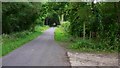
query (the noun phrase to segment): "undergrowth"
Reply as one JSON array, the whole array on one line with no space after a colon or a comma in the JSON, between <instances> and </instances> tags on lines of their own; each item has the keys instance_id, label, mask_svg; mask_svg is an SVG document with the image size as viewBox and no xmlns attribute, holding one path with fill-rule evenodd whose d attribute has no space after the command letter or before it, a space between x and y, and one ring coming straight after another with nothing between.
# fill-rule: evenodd
<instances>
[{"instance_id":1,"label":"undergrowth","mask_svg":"<svg viewBox=\"0 0 120 68\"><path fill-rule=\"evenodd\" d=\"M72 50L78 51L91 52L104 52L108 53L109 51L109 53L114 52L118 52L118 47L116 47L120 44L118 43L117 43L113 46L110 47L108 43L107 44L107 40L105 44L105 40L104 42L99 41L95 39L86 39L88 38L85 39L78 37L77 38L73 37L66 32L61 26L60 26L56 28L55 33L55 40L61 42L65 42L70 43L72 44L69 44L67 48L71 49Z\"/></svg>"},{"instance_id":2,"label":"undergrowth","mask_svg":"<svg viewBox=\"0 0 120 68\"><path fill-rule=\"evenodd\" d=\"M8 35L8 34L4 34L2 35L2 42L3 44L1 45L2 46L2 50L0 51L1 56L3 56L11 52L10 52L23 45L24 44L32 40L41 34L42 34L43 31L44 31L50 27L44 26L44 27L37 26L35 27L35 31L22 31L22 32L16 32L16 33L12 33ZM2 51L2 52L1 52ZM2 54L1 53L2 53Z\"/></svg>"}]
</instances>

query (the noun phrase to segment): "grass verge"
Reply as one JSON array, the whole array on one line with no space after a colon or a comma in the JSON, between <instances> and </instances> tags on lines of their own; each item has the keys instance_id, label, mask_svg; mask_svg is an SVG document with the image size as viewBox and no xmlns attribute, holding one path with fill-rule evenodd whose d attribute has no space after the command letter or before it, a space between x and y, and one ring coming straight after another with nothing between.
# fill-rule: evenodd
<instances>
[{"instance_id":1,"label":"grass verge","mask_svg":"<svg viewBox=\"0 0 120 68\"><path fill-rule=\"evenodd\" d=\"M63 29L59 27L60 28L56 28L55 31L55 36L54 37L56 41L67 42L68 41L70 37Z\"/></svg>"},{"instance_id":2,"label":"grass verge","mask_svg":"<svg viewBox=\"0 0 120 68\"><path fill-rule=\"evenodd\" d=\"M68 34L60 27L58 27L57 29L56 27L55 34L55 40L64 43L62 42L68 43L67 46L68 44L67 49L73 50L72 51L83 52L87 52L102 53L117 53L118 51L117 47L114 47L113 49L108 46L104 43L97 41L93 39L87 39L83 40L82 38L76 38L72 37Z\"/></svg>"},{"instance_id":3,"label":"grass verge","mask_svg":"<svg viewBox=\"0 0 120 68\"><path fill-rule=\"evenodd\" d=\"M43 34L41 33L50 27L45 26L43 27L37 26L36 25L35 30L34 32L28 31L19 32L10 34L9 35L5 34L2 35L2 44L3 42L2 46L1 50L2 49L0 52L1 53L2 53L1 56L4 56L9 53L21 46L26 43L34 39L40 35L41 34ZM1 51L2 51L3 52L1 52Z\"/></svg>"}]
</instances>

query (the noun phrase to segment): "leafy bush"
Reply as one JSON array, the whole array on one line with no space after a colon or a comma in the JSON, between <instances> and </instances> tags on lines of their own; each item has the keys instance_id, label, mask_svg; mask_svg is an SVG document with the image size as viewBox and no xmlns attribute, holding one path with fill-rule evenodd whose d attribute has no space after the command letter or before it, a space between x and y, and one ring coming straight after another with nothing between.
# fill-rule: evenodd
<instances>
[{"instance_id":1,"label":"leafy bush","mask_svg":"<svg viewBox=\"0 0 120 68\"><path fill-rule=\"evenodd\" d=\"M62 22L60 27L66 32L69 32L70 26L70 22L66 21L64 22Z\"/></svg>"},{"instance_id":2,"label":"leafy bush","mask_svg":"<svg viewBox=\"0 0 120 68\"><path fill-rule=\"evenodd\" d=\"M77 40L72 44L71 45L72 48L74 49L87 48L95 48L93 46L94 44L90 42L92 41L88 40L84 40L80 39L82 40Z\"/></svg>"},{"instance_id":3,"label":"leafy bush","mask_svg":"<svg viewBox=\"0 0 120 68\"><path fill-rule=\"evenodd\" d=\"M44 22L41 20L45 19L40 17L38 19L37 18L35 22L37 25L44 26Z\"/></svg>"}]
</instances>

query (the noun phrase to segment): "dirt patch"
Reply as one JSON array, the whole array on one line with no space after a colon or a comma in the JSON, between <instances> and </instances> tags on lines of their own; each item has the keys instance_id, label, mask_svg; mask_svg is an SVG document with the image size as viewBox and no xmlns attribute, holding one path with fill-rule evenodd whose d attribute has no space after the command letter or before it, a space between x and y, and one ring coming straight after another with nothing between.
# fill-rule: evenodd
<instances>
[{"instance_id":1,"label":"dirt patch","mask_svg":"<svg viewBox=\"0 0 120 68\"><path fill-rule=\"evenodd\" d=\"M118 66L118 54L116 53L106 53L102 52L104 53L100 52L101 53L95 52L85 52L75 51L68 48L68 45L71 43L66 42L62 43L64 42L57 42L67 51L67 55L68 55L71 66Z\"/></svg>"},{"instance_id":2,"label":"dirt patch","mask_svg":"<svg viewBox=\"0 0 120 68\"><path fill-rule=\"evenodd\" d=\"M71 66L118 66L118 57L115 55L110 55L98 54L84 53L77 53L73 52L75 53L71 52L69 52L67 53L70 60Z\"/></svg>"}]
</instances>

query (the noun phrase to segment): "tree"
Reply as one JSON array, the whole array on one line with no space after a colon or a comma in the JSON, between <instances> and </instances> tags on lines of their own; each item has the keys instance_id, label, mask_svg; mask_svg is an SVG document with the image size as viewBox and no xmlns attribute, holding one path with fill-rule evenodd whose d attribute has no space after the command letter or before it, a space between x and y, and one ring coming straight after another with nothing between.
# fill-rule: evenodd
<instances>
[{"instance_id":1,"label":"tree","mask_svg":"<svg viewBox=\"0 0 120 68\"><path fill-rule=\"evenodd\" d=\"M2 26L3 30L2 28L3 33L9 33L18 31L27 30L33 30L35 25L34 21L35 23L35 21L40 15L41 8L39 7L41 7L41 3L33 3L25 2L21 2L15 3L13 2L9 3L11 2L7 3L3 3L2 10L3 8L2 13L3 11L2 16L2 22L3 22Z\"/></svg>"}]
</instances>

